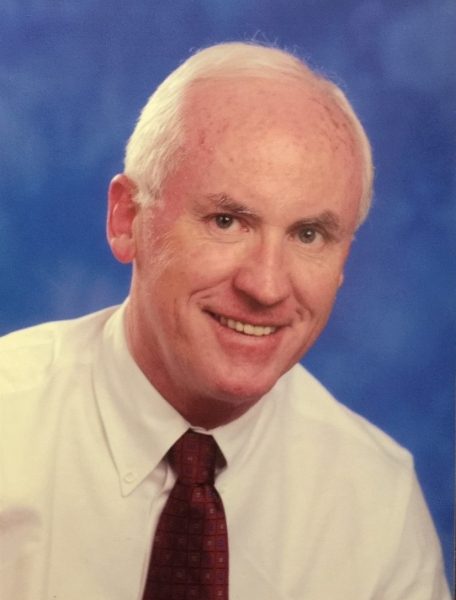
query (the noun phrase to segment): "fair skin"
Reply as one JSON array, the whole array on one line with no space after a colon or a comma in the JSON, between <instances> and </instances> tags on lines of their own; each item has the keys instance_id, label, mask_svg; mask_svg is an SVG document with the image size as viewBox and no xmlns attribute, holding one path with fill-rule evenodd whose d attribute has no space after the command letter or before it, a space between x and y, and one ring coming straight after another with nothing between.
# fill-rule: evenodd
<instances>
[{"instance_id":1,"label":"fair skin","mask_svg":"<svg viewBox=\"0 0 456 600\"><path fill-rule=\"evenodd\" d=\"M162 196L154 205L138 207L134 200L135 186L124 174L113 178L109 192L108 239L115 257L122 262L133 262L133 274L126 326L129 346L135 361L154 386L190 423L210 429L237 418L262 397L310 348L326 324L343 277L343 270L356 226L362 189L362 161L359 148L345 116L311 81L303 83L260 79L230 79L196 84L188 94L185 107L185 154L164 185Z\"/></svg>"}]
</instances>

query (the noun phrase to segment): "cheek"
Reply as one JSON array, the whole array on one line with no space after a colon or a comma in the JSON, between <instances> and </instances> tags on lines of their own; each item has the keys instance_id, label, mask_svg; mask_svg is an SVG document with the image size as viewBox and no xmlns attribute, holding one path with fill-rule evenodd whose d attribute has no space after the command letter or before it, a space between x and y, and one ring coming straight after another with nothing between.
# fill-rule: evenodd
<instances>
[{"instance_id":1,"label":"cheek","mask_svg":"<svg viewBox=\"0 0 456 600\"><path fill-rule=\"evenodd\" d=\"M137 273L145 294L150 298L154 298L155 302L159 301L163 310L172 311L174 307L186 305L189 299L195 294L206 292L227 281L235 270L238 261L233 252L226 249L223 251L210 245L202 244L183 244L174 242L156 246L153 252L143 258L137 267Z\"/></svg>"},{"instance_id":2,"label":"cheek","mask_svg":"<svg viewBox=\"0 0 456 600\"><path fill-rule=\"evenodd\" d=\"M299 277L294 276L295 286L295 292L301 304L305 305L315 315L325 314L331 310L339 288L342 276L342 267L330 268L324 264L308 264L306 265L300 265Z\"/></svg>"},{"instance_id":3,"label":"cheek","mask_svg":"<svg viewBox=\"0 0 456 600\"><path fill-rule=\"evenodd\" d=\"M203 240L196 240L191 244L183 246L177 251L186 258L180 260L182 274L191 280L201 282L206 281L208 285L212 285L233 275L245 259L245 251L241 244L233 244L215 243L211 241Z\"/></svg>"}]
</instances>

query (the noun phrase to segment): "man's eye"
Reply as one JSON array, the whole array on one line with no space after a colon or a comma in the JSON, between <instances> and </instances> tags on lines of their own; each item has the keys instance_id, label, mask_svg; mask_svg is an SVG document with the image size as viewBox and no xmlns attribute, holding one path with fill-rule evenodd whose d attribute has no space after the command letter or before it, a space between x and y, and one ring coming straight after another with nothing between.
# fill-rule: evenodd
<instances>
[{"instance_id":1,"label":"man's eye","mask_svg":"<svg viewBox=\"0 0 456 600\"><path fill-rule=\"evenodd\" d=\"M218 228L223 229L227 229L231 227L234 222L234 218L230 215L226 214L217 214L214 219L216 224Z\"/></svg>"},{"instance_id":2,"label":"man's eye","mask_svg":"<svg viewBox=\"0 0 456 600\"><path fill-rule=\"evenodd\" d=\"M209 231L219 239L226 241L238 241L244 234L248 232L249 228L245 220L237 216L227 213L215 213L207 216L205 219L209 227Z\"/></svg>"},{"instance_id":3,"label":"man's eye","mask_svg":"<svg viewBox=\"0 0 456 600\"><path fill-rule=\"evenodd\" d=\"M298 236L300 241L306 244L310 244L316 241L322 235L319 231L313 227L309 226L301 228L298 232Z\"/></svg>"}]
</instances>

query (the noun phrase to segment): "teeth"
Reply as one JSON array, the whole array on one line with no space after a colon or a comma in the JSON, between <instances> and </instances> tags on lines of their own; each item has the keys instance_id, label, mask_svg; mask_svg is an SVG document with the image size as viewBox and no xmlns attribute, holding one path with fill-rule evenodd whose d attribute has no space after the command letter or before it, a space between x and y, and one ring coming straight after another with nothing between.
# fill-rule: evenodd
<instances>
[{"instance_id":1,"label":"teeth","mask_svg":"<svg viewBox=\"0 0 456 600\"><path fill-rule=\"evenodd\" d=\"M232 319L228 319L223 316L219 316L219 322L223 325L229 328L248 335L259 336L257 337L268 335L276 331L277 328L272 326L262 326L243 323Z\"/></svg>"}]
</instances>

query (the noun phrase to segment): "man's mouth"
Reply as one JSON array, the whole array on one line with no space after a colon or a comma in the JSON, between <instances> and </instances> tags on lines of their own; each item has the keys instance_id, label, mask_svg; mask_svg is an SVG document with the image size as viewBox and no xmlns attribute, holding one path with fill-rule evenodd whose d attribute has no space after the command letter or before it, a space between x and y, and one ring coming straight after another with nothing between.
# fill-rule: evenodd
<instances>
[{"instance_id":1,"label":"man's mouth","mask_svg":"<svg viewBox=\"0 0 456 600\"><path fill-rule=\"evenodd\" d=\"M221 325L238 332L246 335L259 337L263 336L267 336L273 333L277 330L277 326L267 326L257 325L246 323L229 318L219 315L213 314L213 316Z\"/></svg>"}]
</instances>

